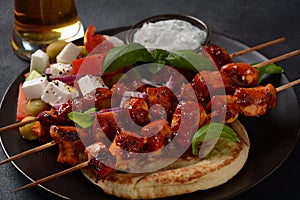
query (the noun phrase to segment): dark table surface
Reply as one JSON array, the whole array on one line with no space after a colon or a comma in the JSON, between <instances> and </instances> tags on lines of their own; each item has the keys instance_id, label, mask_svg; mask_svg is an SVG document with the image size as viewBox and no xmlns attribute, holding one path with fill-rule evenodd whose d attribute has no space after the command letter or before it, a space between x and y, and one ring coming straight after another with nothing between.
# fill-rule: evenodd
<instances>
[{"instance_id":1,"label":"dark table surface","mask_svg":"<svg viewBox=\"0 0 300 200\"><path fill-rule=\"evenodd\" d=\"M281 44L259 51L270 58L292 50L300 48L300 28L299 24L300 20L300 0L250 0L215 0L211 1L203 0L124 0L76 0L80 17L85 27L92 23L99 30L131 25L144 18L159 14L176 13L191 15L202 19L208 23L213 31L219 32L243 42L251 46L267 41L284 36L287 40ZM299 141L294 150L288 158L274 173L254 187L233 198L236 199L300 199L299 181L300 177L299 169L300 165L300 145ZM0 98L2 98L6 90L13 81L29 63L18 58L13 52L10 45L12 28L13 28L13 0L2 0L0 8L0 80ZM58 199L57 197L38 187L15 193L10 191L27 183L29 181L10 164L6 164L0 167L0 199ZM278 63L284 67L286 75L290 80L294 80L300 77L300 56L297 56ZM0 153L0 160L7 158L1 148ZM295 87L298 98L300 97L300 86Z\"/></svg>"}]
</instances>

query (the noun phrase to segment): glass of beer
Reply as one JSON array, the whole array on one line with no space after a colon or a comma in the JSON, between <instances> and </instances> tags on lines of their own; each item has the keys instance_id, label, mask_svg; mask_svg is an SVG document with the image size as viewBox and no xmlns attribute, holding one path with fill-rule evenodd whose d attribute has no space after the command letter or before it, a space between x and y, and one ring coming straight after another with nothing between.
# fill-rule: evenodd
<instances>
[{"instance_id":1,"label":"glass of beer","mask_svg":"<svg viewBox=\"0 0 300 200\"><path fill-rule=\"evenodd\" d=\"M28 60L37 49L44 49L52 42L59 40L71 41L83 37L84 33L83 26L79 19L76 7L74 0L15 0L14 3L15 6L14 11L15 20L14 21L14 27L12 41L12 46L15 52L21 57Z\"/></svg>"}]
</instances>

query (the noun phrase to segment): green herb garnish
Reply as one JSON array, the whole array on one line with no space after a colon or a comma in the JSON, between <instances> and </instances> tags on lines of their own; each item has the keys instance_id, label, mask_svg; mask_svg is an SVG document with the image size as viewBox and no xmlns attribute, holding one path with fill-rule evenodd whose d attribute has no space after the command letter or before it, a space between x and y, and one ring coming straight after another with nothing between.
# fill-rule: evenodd
<instances>
[{"instance_id":1,"label":"green herb garnish","mask_svg":"<svg viewBox=\"0 0 300 200\"><path fill-rule=\"evenodd\" d=\"M164 66L166 62L166 58L170 53L168 51L161 49L155 49L150 52L152 57L153 57L153 62L151 66L152 67L148 67L147 70L152 73L156 73L160 71Z\"/></svg>"},{"instance_id":2,"label":"green herb garnish","mask_svg":"<svg viewBox=\"0 0 300 200\"><path fill-rule=\"evenodd\" d=\"M212 122L213 123L206 124L197 130L193 137L192 142L192 153L195 155L199 154L198 153L198 144L205 141L205 140L218 139L220 138L235 142L240 142L240 140L238 137L238 136L234 130L225 124Z\"/></svg>"},{"instance_id":3,"label":"green herb garnish","mask_svg":"<svg viewBox=\"0 0 300 200\"><path fill-rule=\"evenodd\" d=\"M215 70L216 68L214 64L208 59L192 51L188 50L180 50L170 54L168 55L170 56L166 57L166 61L165 63L172 66L181 68L188 69L192 71L197 73L203 70Z\"/></svg>"},{"instance_id":4,"label":"green herb garnish","mask_svg":"<svg viewBox=\"0 0 300 200\"><path fill-rule=\"evenodd\" d=\"M132 44L127 44L122 46L116 47L109 50L105 58L103 65L103 73L109 73L117 70L122 68L130 66L138 62L149 62L153 61L153 57L151 55L145 47L137 43L130 43Z\"/></svg>"},{"instance_id":5,"label":"green herb garnish","mask_svg":"<svg viewBox=\"0 0 300 200\"><path fill-rule=\"evenodd\" d=\"M208 59L190 50L181 50L171 53L165 50L159 49L155 49L149 52L143 45L136 43L132 43L117 47L116 47L108 51L103 64L103 73L109 73L117 70L122 68L130 66L139 62L150 63L150 62L159 64L156 69L152 67L150 72L155 73L161 70L161 65L170 65L176 67L190 70L197 73L203 70L215 70L216 68L214 64Z\"/></svg>"},{"instance_id":6,"label":"green herb garnish","mask_svg":"<svg viewBox=\"0 0 300 200\"><path fill-rule=\"evenodd\" d=\"M170 54L168 51L161 49L155 49L150 52L154 60L153 61L160 64L165 64L166 57Z\"/></svg>"},{"instance_id":7,"label":"green herb garnish","mask_svg":"<svg viewBox=\"0 0 300 200\"><path fill-rule=\"evenodd\" d=\"M83 112L76 112L74 111L67 114L67 115L69 118L70 119L83 128L86 128L92 125L94 120L95 116L94 116L90 114L94 112L98 109L94 108L92 108L88 110L82 113Z\"/></svg>"},{"instance_id":8,"label":"green herb garnish","mask_svg":"<svg viewBox=\"0 0 300 200\"><path fill-rule=\"evenodd\" d=\"M283 68L277 65L272 63L273 64L269 64L265 66L258 68L257 69L259 73L258 78L258 85L260 84L263 79L263 76L267 74L280 74L284 72Z\"/></svg>"}]
</instances>

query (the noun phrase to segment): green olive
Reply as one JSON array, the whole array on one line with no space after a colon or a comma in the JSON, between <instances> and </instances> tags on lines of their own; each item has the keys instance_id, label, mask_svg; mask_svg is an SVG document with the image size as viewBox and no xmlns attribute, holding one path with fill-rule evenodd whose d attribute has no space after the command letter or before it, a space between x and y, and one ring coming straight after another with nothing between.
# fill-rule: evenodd
<instances>
[{"instance_id":1,"label":"green olive","mask_svg":"<svg viewBox=\"0 0 300 200\"><path fill-rule=\"evenodd\" d=\"M85 46L77 46L80 48L83 55L83 56L87 56L88 54L87 50L86 50Z\"/></svg>"},{"instance_id":2,"label":"green olive","mask_svg":"<svg viewBox=\"0 0 300 200\"><path fill-rule=\"evenodd\" d=\"M28 140L34 140L38 139L38 136L33 133L32 128L35 123L36 122L32 122L23 126L19 127L19 130L21 134L23 137L24 138ZM32 120L36 118L32 116L29 116L25 117L22 121L22 122Z\"/></svg>"},{"instance_id":3,"label":"green olive","mask_svg":"<svg viewBox=\"0 0 300 200\"><path fill-rule=\"evenodd\" d=\"M46 47L46 52L49 57L50 61L50 62L54 62L56 61L56 57L65 46L68 43L62 40L57 40L59 41L56 41L48 45L47 49Z\"/></svg>"},{"instance_id":4,"label":"green olive","mask_svg":"<svg viewBox=\"0 0 300 200\"><path fill-rule=\"evenodd\" d=\"M39 99L32 99L34 100L30 100L27 104L27 110L29 114L29 115L33 116L37 116L40 112L47 110L51 109L50 108L50 105L46 103Z\"/></svg>"}]
</instances>

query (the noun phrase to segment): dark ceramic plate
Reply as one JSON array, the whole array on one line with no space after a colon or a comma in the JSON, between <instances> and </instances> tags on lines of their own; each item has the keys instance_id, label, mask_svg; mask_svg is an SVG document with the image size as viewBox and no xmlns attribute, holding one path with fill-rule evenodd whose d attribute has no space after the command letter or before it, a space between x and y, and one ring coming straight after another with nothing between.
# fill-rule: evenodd
<instances>
[{"instance_id":1,"label":"dark ceramic plate","mask_svg":"<svg viewBox=\"0 0 300 200\"><path fill-rule=\"evenodd\" d=\"M299 104L294 90L291 88L279 93L276 107L264 116L257 118L239 118L247 129L251 142L251 147L249 157L245 166L236 176L225 184L215 188L204 191L199 191L194 193L176 197L176 199L219 199L231 197L248 189L261 181L269 175L283 163L293 149L299 134L299 123L300 113ZM77 171L42 184L41 187L63 198L78 199L108 199L118 199L115 197L104 194L101 190L84 178L80 171ZM14 166L23 174L31 180L35 180L65 169L70 166L58 164L55 159L58 154L57 146L43 151L20 159L13 162ZM18 89L19 83L23 81L23 72L12 84L8 89L1 103L0 116L0 127L15 122L16 109ZM17 130L11 130L1 135L1 144L8 157L38 145L26 141L21 138ZM229 52L233 52L247 48L247 45L218 33L212 33L211 42L226 48ZM268 59L258 52L254 52L237 58L237 61L251 63L255 63ZM268 82L274 83L275 87L289 82L285 75L272 76L268 78ZM112 35L125 30L125 28L117 28L104 31L101 33ZM281 135L289 135L289 137L284 137ZM27 68L24 73L28 70Z\"/></svg>"}]
</instances>

